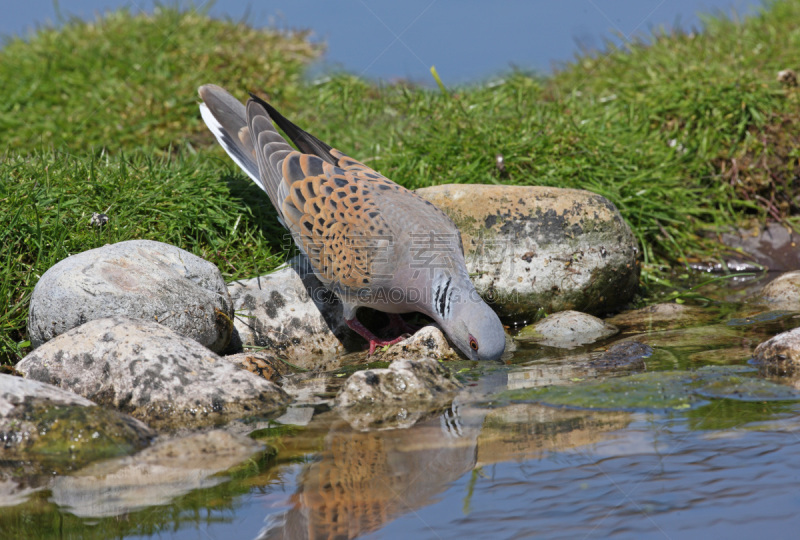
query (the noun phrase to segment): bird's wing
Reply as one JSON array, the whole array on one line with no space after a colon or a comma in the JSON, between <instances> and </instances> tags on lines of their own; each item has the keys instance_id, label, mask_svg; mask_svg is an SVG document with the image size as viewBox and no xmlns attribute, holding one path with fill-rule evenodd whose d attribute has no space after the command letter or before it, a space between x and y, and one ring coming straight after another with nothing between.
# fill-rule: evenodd
<instances>
[{"instance_id":1,"label":"bird's wing","mask_svg":"<svg viewBox=\"0 0 800 540\"><path fill-rule=\"evenodd\" d=\"M317 275L323 282L354 290L369 288L372 282L373 261L390 257L392 231L375 201L383 192L398 191L405 189L365 166L331 147L327 150L330 161L320 156L285 150L275 142L277 133L271 123L269 113L260 101L251 99L247 104L247 119L261 179L275 195L273 201L296 242L308 257Z\"/></svg>"},{"instance_id":2,"label":"bird's wing","mask_svg":"<svg viewBox=\"0 0 800 540\"><path fill-rule=\"evenodd\" d=\"M382 268L391 268L403 262L395 259L403 255L396 251L399 237L436 217L431 227L456 230L451 221L438 209L412 192L386 178L362 163L333 148L289 122L273 108L258 98L251 98L245 106L220 87L207 85L199 89L202 100L201 111L204 120L228 154L268 195L284 225L291 233L296 243L307 256L317 276L327 285L337 285L353 291L370 288L373 284L375 264L379 262ZM288 134L303 152L295 151L277 131L272 120ZM410 248L407 240L401 247Z\"/></svg>"},{"instance_id":3,"label":"bird's wing","mask_svg":"<svg viewBox=\"0 0 800 540\"><path fill-rule=\"evenodd\" d=\"M284 222L301 248L306 254L321 280L355 290L370 287L372 283L373 262L391 257L392 230L381 213L375 199L382 190L398 190L399 186L375 173L360 171L350 171L331 165L318 157L294 151L284 158L281 165L282 182L278 190ZM375 178L366 177L367 173Z\"/></svg>"}]
</instances>

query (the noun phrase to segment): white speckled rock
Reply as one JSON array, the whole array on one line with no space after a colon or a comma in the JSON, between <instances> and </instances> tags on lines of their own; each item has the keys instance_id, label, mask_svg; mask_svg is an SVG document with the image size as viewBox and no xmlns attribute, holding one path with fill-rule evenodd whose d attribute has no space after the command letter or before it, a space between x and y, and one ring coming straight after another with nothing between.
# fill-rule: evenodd
<instances>
[{"instance_id":1,"label":"white speckled rock","mask_svg":"<svg viewBox=\"0 0 800 540\"><path fill-rule=\"evenodd\" d=\"M790 311L800 311L800 270L784 273L766 285L762 290L759 299L761 303L768 304L773 309L778 309Z\"/></svg>"},{"instance_id":2,"label":"white speckled rock","mask_svg":"<svg viewBox=\"0 0 800 540\"><path fill-rule=\"evenodd\" d=\"M301 256L293 259L285 267L265 276L231 283L229 289L236 314L234 321L235 333L231 345L234 350L244 345L262 347L294 364L306 369L314 369L331 362L348 348L357 349L363 346L363 341L347 327L342 314L342 307L338 299L323 286L310 270L306 258Z\"/></svg>"},{"instance_id":3,"label":"white speckled rock","mask_svg":"<svg viewBox=\"0 0 800 540\"><path fill-rule=\"evenodd\" d=\"M385 362L391 362L401 359L418 360L424 358L428 358L436 360L443 359L456 359L458 355L455 350L451 348L444 335L437 326L427 326L419 330L415 334L400 342L391 346L384 352L376 353L376 359Z\"/></svg>"},{"instance_id":4,"label":"white speckled rock","mask_svg":"<svg viewBox=\"0 0 800 540\"><path fill-rule=\"evenodd\" d=\"M407 427L415 422L421 415L450 400L461 387L460 383L453 378L450 372L435 360L428 358L417 360L395 360L388 368L359 371L351 375L335 399L335 404L340 414L356 429L365 429Z\"/></svg>"},{"instance_id":5,"label":"white speckled rock","mask_svg":"<svg viewBox=\"0 0 800 540\"><path fill-rule=\"evenodd\" d=\"M32 352L16 365L16 369L27 377L71 390L100 404L115 407L145 421L152 426L172 428L220 422L233 417L273 414L289 403L290 397L274 384L226 361L198 343L154 322L115 317L91 321L53 339Z\"/></svg>"},{"instance_id":6,"label":"white speckled rock","mask_svg":"<svg viewBox=\"0 0 800 540\"><path fill-rule=\"evenodd\" d=\"M464 185L451 184L418 189L416 193L438 206L452 218L461 232L468 269L479 293L488 300L501 316L519 321L527 319L541 309L552 312L574 309L590 313L605 313L625 305L637 290L639 270L636 259L638 251L636 239L614 205L602 196L587 191L536 186Z\"/></svg>"},{"instance_id":7,"label":"white speckled rock","mask_svg":"<svg viewBox=\"0 0 800 540\"><path fill-rule=\"evenodd\" d=\"M28 328L32 344L37 347L55 337L90 320L115 316L122 316L158 322L218 353L226 347L231 337L233 311L225 282L215 265L175 246L148 240L131 240L87 251L66 258L49 269L37 283L31 299Z\"/></svg>"},{"instance_id":8,"label":"white speckled rock","mask_svg":"<svg viewBox=\"0 0 800 540\"><path fill-rule=\"evenodd\" d=\"M516 337L519 341L533 341L546 346L568 349L594 342L598 340L618 333L618 329L596 317L587 314L574 311L564 311L555 313L536 323L522 329Z\"/></svg>"},{"instance_id":9,"label":"white speckled rock","mask_svg":"<svg viewBox=\"0 0 800 540\"><path fill-rule=\"evenodd\" d=\"M117 411L100 408L91 401L75 393L42 382L0 373L0 440L2 444L0 455L5 461L26 460L41 460L43 469L63 470L82 465L93 459L116 456L134 451L147 445L155 432L141 422Z\"/></svg>"},{"instance_id":10,"label":"white speckled rock","mask_svg":"<svg viewBox=\"0 0 800 540\"><path fill-rule=\"evenodd\" d=\"M226 481L226 477L217 474L245 461L256 453L265 450L262 445L243 435L233 435L220 429L204 433L198 433L183 437L161 441L133 456L97 463L71 476L62 476L55 478L51 489L53 502L80 517L104 517L125 514L148 507L168 504L175 498L194 490L208 488Z\"/></svg>"}]
</instances>

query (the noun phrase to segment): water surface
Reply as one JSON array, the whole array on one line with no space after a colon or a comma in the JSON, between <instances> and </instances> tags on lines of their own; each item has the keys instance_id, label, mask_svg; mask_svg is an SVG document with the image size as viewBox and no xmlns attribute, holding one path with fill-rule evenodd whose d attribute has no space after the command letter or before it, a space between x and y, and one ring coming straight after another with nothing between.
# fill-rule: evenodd
<instances>
[{"instance_id":1,"label":"water surface","mask_svg":"<svg viewBox=\"0 0 800 540\"><path fill-rule=\"evenodd\" d=\"M603 381L674 379L674 374L770 383L749 361L756 345L773 334L800 326L798 313L761 311L722 301L686 311L690 316L666 321L616 320L624 332L602 343L566 351L529 344L516 351L509 364L457 364L467 386L453 401L414 420L414 410L398 419L412 426L406 429L359 430L323 402L344 378L308 376L309 385L325 380L309 403L297 405L283 422L263 421L238 427L269 446L268 451L218 476L197 476L195 489L172 490L171 484L143 485L124 492L100 484L75 492L66 476L0 512L0 533L7 538L359 538L708 538L794 537L800 522L800 402L773 400L796 392L800 380L772 379L785 394L746 396L730 385L697 395L690 405L675 405L667 395L636 396L622 405L600 395L584 406L553 406L518 396L541 386L571 389L578 395ZM614 343L625 339L641 342L652 349L644 364L629 370L602 370L586 363Z\"/></svg>"},{"instance_id":2,"label":"water surface","mask_svg":"<svg viewBox=\"0 0 800 540\"><path fill-rule=\"evenodd\" d=\"M323 63L311 70L312 78L332 69L342 69L364 77L387 80L402 78L431 84L429 69L434 64L446 84L473 82L505 72L511 68L547 72L555 65L572 60L581 49L603 49L606 39L618 45L649 34L658 28L691 30L702 26L701 13L715 13L742 17L756 12L761 3L756 0L584 0L549 1L507 0L492 3L473 0L350 0L338 2L323 0L262 1L244 0L227 0L211 4L210 13L215 16L247 21L255 26L310 29L314 40L327 42L327 53ZM96 13L125 6L133 12L152 11L155 0L29 0L25 2L6 2L0 20L0 35L25 35L38 25L58 22L71 16L92 20ZM199 0L194 4L201 7L210 2Z\"/></svg>"}]
</instances>

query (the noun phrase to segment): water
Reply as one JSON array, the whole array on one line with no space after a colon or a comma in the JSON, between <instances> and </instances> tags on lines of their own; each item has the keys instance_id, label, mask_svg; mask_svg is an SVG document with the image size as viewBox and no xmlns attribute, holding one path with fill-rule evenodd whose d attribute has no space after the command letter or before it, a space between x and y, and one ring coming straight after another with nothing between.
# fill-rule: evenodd
<instances>
[{"instance_id":1,"label":"water","mask_svg":"<svg viewBox=\"0 0 800 540\"><path fill-rule=\"evenodd\" d=\"M566 354L530 345L514 355L514 366L486 367L447 410L435 412L409 429L360 432L334 413L318 407L311 422L288 431L285 426L263 427L254 436L275 448L275 453L212 479L199 474L195 489L171 492L166 485L142 486L128 500L100 487L81 496L117 504L115 515L91 515L65 503L55 488L33 484L23 502L0 509L0 538L260 538L349 537L382 538L709 538L795 537L800 521L800 494L796 488L800 465L800 405L792 402L744 402L719 398L687 411L657 412L642 409L603 411L551 407L536 403L488 403L497 392L546 380L568 386L587 376L570 367L583 349ZM506 3L487 13L485 4L435 2L396 42L384 32L354 32L374 16L358 1L335 12L301 2L282 6L281 25L310 27L331 43L327 61L368 77L426 79L428 66L435 63L447 83L484 77L511 64L545 70L552 60L568 60L576 50L575 40L599 45L611 25L631 34L646 26L673 22L678 9L694 11L697 2L638 2L636 12L627 1L611 5L607 20L591 2L559 8L531 3ZM703 313L662 334L663 326L631 325L623 337L642 334L657 352L647 363L648 370L696 369L705 365L746 366L754 347L769 336L800 324L795 314L757 316L745 307L725 303L701 309ZM35 22L52 18L52 3L31 1L7 6L0 33L18 33ZM367 3L398 35L428 4L407 2L399 12L387 4ZM62 3L61 9L85 16L95 8L123 3ZM250 17L258 25L277 13L277 4L259 4ZM240 18L246 3L225 3L228 15ZM702 6L726 8L737 3L719 1ZM686 15L682 23L690 26L696 20Z\"/></svg>"},{"instance_id":2,"label":"water","mask_svg":"<svg viewBox=\"0 0 800 540\"><path fill-rule=\"evenodd\" d=\"M314 77L332 69L342 69L365 77L388 80L402 78L431 84L429 69L434 64L446 85L480 80L507 71L510 67L548 72L552 66L571 60L581 48L600 49L608 39L617 44L641 37L658 27L692 29L702 25L698 14L719 12L741 16L756 12L761 2L754 0L575 0L555 2L520 0L507 0L490 4L473 0L409 0L402 2L387 0L353 0L342 2L319 0L294 0L290 2L241 0L226 0L212 5L210 12L213 16L247 20L254 25L312 29L312 39L327 42L328 50L324 62L311 70L310 76ZM95 13L126 6L134 12L153 10L154 0L66 0L56 3L51 0L28 0L24 2L5 2L0 20L0 35L25 35L39 24L52 23L72 15L85 19L92 19ZM196 4L201 7L209 2L198 0Z\"/></svg>"},{"instance_id":3,"label":"water","mask_svg":"<svg viewBox=\"0 0 800 540\"><path fill-rule=\"evenodd\" d=\"M604 343L566 352L528 344L515 353L511 365L476 364L464 390L443 410L430 412L409 429L359 431L326 406L299 407L297 418L312 416L306 425L287 426L268 422L246 428L273 450L220 476L192 472L196 488L171 491L179 482L143 482L123 490L102 484L104 476L82 484L83 491L70 494L64 482L31 494L26 502L0 511L0 535L4 538L356 538L709 538L795 537L800 518L797 479L800 474L800 402L713 398L664 412L657 404L605 410L602 394L589 404L598 410L558 407L503 398L505 388L522 389L547 384L580 390L600 380L627 376L626 372L591 373L585 361L593 348L602 350L622 338L650 344L654 353L645 359L646 369L657 381L661 370L680 370L723 373L764 381L749 362L755 345L777 333L800 326L800 316L790 312L759 313L745 306L721 302L685 310L684 316L665 321L616 318L623 332ZM775 379L783 388L800 385L799 379ZM721 299L730 295L722 290L702 293Z\"/></svg>"}]
</instances>

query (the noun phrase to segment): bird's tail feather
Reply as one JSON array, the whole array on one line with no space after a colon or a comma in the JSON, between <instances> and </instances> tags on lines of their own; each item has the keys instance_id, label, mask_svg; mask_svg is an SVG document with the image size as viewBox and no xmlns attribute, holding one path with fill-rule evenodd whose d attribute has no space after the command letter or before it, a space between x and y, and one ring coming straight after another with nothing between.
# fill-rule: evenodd
<instances>
[{"instance_id":1,"label":"bird's tail feather","mask_svg":"<svg viewBox=\"0 0 800 540\"><path fill-rule=\"evenodd\" d=\"M263 107L270 118L281 128L297 147L300 151L309 154L316 155L331 164L338 165L338 159L331 154L332 147L297 126L282 115L273 107L268 103L257 96L251 93L251 100L256 102Z\"/></svg>"},{"instance_id":2,"label":"bird's tail feather","mask_svg":"<svg viewBox=\"0 0 800 540\"><path fill-rule=\"evenodd\" d=\"M201 116L220 144L237 165L267 194L281 217L282 213L277 194L282 178L280 172L280 161L293 149L274 128L266 108L252 100L248 101L247 107L222 88L214 85L204 85L197 90L203 102L200 106Z\"/></svg>"}]
</instances>

